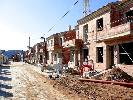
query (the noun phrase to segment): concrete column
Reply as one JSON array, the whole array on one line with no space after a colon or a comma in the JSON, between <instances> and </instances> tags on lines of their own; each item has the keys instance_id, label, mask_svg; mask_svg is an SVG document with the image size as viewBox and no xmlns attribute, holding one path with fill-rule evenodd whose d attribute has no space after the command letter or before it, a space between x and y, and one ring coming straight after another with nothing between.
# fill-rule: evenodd
<instances>
[{"instance_id":1,"label":"concrete column","mask_svg":"<svg viewBox=\"0 0 133 100\"><path fill-rule=\"evenodd\" d=\"M105 60L106 58L105 63L106 69L110 68L109 67L109 62L110 64L109 58L110 54L109 56L109 46L107 44L106 49L106 56Z\"/></svg>"},{"instance_id":2,"label":"concrete column","mask_svg":"<svg viewBox=\"0 0 133 100\"><path fill-rule=\"evenodd\" d=\"M81 57L80 53L80 49L78 52L78 61L80 67L80 55Z\"/></svg>"},{"instance_id":3,"label":"concrete column","mask_svg":"<svg viewBox=\"0 0 133 100\"><path fill-rule=\"evenodd\" d=\"M102 67L106 67L103 69L106 69L108 67L107 62L107 54L108 52L106 44L104 47L103 45L103 64L106 65Z\"/></svg>"},{"instance_id":4,"label":"concrete column","mask_svg":"<svg viewBox=\"0 0 133 100\"><path fill-rule=\"evenodd\" d=\"M114 45L114 63L115 65L119 64L119 45L117 44L118 45Z\"/></svg>"}]
</instances>

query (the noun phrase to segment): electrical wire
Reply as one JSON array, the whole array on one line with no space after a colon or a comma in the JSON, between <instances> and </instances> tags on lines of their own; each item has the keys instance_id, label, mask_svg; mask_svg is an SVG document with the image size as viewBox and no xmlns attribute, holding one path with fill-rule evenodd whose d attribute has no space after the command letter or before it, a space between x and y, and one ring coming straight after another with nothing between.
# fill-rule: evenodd
<instances>
[{"instance_id":1,"label":"electrical wire","mask_svg":"<svg viewBox=\"0 0 133 100\"><path fill-rule=\"evenodd\" d=\"M75 5L80 1L78 0L72 5L72 6L62 17L57 20L60 21L69 13L70 13L70 12ZM48 31L47 33L48 33L58 24L54 24Z\"/></svg>"},{"instance_id":2,"label":"electrical wire","mask_svg":"<svg viewBox=\"0 0 133 100\"><path fill-rule=\"evenodd\" d=\"M130 56L122 45L120 45L129 58L133 64L133 60Z\"/></svg>"}]
</instances>

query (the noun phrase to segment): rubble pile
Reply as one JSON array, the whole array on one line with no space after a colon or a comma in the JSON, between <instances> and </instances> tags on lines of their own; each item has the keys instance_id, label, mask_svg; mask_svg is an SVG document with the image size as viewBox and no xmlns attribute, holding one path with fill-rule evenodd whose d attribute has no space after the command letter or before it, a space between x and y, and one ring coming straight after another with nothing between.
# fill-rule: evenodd
<instances>
[{"instance_id":1,"label":"rubble pile","mask_svg":"<svg viewBox=\"0 0 133 100\"><path fill-rule=\"evenodd\" d=\"M84 100L93 100L91 99L98 100L110 100L114 99L112 100L128 99L133 98L133 91L132 89L120 86L107 84L96 83L88 82L80 82L77 77L76 77L73 75L68 75L68 76L60 78L60 79L54 81L54 83L53 87L57 88L58 89L66 92L66 91L68 92L69 90L69 94L75 94L81 97L88 98Z\"/></svg>"},{"instance_id":2,"label":"rubble pile","mask_svg":"<svg viewBox=\"0 0 133 100\"><path fill-rule=\"evenodd\" d=\"M121 69L119 68L112 68L112 69L106 72L93 77L91 78L93 79L104 80L111 81L116 80L114 81L125 82L133 82L133 77L129 75Z\"/></svg>"},{"instance_id":3,"label":"rubble pile","mask_svg":"<svg viewBox=\"0 0 133 100\"><path fill-rule=\"evenodd\" d=\"M75 70L72 68L68 68L66 71L66 73L68 73L72 75L80 75L80 72L76 70Z\"/></svg>"}]
</instances>

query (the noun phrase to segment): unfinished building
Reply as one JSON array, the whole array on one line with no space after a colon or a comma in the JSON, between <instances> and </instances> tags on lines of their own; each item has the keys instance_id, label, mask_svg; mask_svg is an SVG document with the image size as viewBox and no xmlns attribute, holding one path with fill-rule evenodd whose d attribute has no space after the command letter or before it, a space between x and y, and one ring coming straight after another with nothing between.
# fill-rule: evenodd
<instances>
[{"instance_id":1,"label":"unfinished building","mask_svg":"<svg viewBox=\"0 0 133 100\"><path fill-rule=\"evenodd\" d=\"M123 66L124 64L125 68L127 66L133 65L133 1L131 0L126 0L122 1L119 1L110 3L105 6L104 6L96 11L77 21L77 27L76 33L78 36L78 38L83 40L85 42L84 43L81 54L83 60L87 58L88 59L93 59L94 63L94 68L102 70L112 68L112 66L116 65ZM79 58L78 58L79 60L81 59Z\"/></svg>"}]
</instances>

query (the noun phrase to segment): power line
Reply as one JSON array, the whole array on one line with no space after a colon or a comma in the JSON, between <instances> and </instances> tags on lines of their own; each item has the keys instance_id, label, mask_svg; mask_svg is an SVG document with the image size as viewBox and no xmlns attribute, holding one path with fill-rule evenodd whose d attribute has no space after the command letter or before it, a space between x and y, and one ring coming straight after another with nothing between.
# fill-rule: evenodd
<instances>
[{"instance_id":1,"label":"power line","mask_svg":"<svg viewBox=\"0 0 133 100\"><path fill-rule=\"evenodd\" d=\"M62 17L57 20L60 21L69 13L70 13L70 12L75 5L80 1L78 0L72 5L72 6ZM47 33L49 33L57 24L58 23L55 24L49 29Z\"/></svg>"},{"instance_id":2,"label":"power line","mask_svg":"<svg viewBox=\"0 0 133 100\"><path fill-rule=\"evenodd\" d=\"M127 55L133 64L133 60L130 56L122 45L121 46L122 48Z\"/></svg>"}]
</instances>

